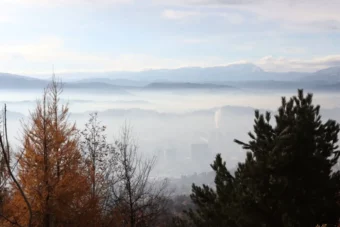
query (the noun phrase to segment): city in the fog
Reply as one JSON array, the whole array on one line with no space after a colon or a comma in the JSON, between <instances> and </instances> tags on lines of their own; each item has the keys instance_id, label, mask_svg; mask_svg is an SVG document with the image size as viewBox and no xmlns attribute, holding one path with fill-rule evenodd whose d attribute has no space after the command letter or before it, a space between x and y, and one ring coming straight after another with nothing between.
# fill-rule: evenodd
<instances>
[{"instance_id":1,"label":"city in the fog","mask_svg":"<svg viewBox=\"0 0 340 227\"><path fill-rule=\"evenodd\" d=\"M255 109L259 109L263 112L268 111L275 113L282 96L290 97L296 93L295 86L306 87L305 92L314 92L315 102L322 105L323 118L339 119L340 106L339 99L340 93L321 88L329 85L330 81L316 82L306 81L305 77L314 75L306 75L302 78L283 82L281 87L269 86L265 88L267 81L259 80L251 83L246 80L229 82L232 85L224 87L214 87L218 82L209 83L202 81L198 83L192 78L190 83L178 82L153 82L151 78L140 80L132 77L127 83L139 85L111 85L118 81L108 78L106 83L93 81L89 82L85 79L78 81L67 80L66 75L55 75L64 82L64 90L60 100L64 104L68 103L70 108L70 120L76 122L77 128L82 129L92 112L98 112L99 119L107 128L107 137L109 141L113 141L120 127L126 123L132 126L134 135L138 145L138 152L144 155L157 157L156 166L152 174L159 177L177 177L211 171L209 164L211 163L217 153L221 153L230 168L234 168L245 156L244 150L234 142L234 139L248 140L247 134L252 128ZM9 130L10 138L14 145L19 145L22 138L20 129L30 112L34 110L36 103L42 96L43 88L51 77L46 77L46 80L33 81L40 86L35 87L30 84L21 83L23 87L20 91L15 87L19 82L12 84L13 88L0 90L1 103L6 104L9 112ZM2 78L4 84L7 80L14 79L23 82L25 78L9 76ZM239 64L239 68L246 67ZM100 87L104 84L109 87Z\"/></svg>"}]
</instances>

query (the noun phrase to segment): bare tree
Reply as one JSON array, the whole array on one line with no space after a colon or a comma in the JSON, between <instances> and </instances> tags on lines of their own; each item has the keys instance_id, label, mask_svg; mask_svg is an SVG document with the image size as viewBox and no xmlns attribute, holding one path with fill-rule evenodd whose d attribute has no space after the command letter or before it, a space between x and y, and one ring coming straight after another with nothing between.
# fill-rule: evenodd
<instances>
[{"instance_id":1,"label":"bare tree","mask_svg":"<svg viewBox=\"0 0 340 227\"><path fill-rule=\"evenodd\" d=\"M27 207L29 219L28 220L27 226L30 227L32 226L32 210L31 205L25 193L20 184L16 178L13 170L10 163L10 148L8 140L7 123L7 109L5 104L4 108L3 117L3 132L0 132L0 144L1 154L0 163L1 190L2 190L6 187L7 179L7 175L8 175L15 185L20 193ZM1 210L0 216L12 225L21 226L16 220L13 220L1 212L4 210Z\"/></svg>"},{"instance_id":2,"label":"bare tree","mask_svg":"<svg viewBox=\"0 0 340 227\"><path fill-rule=\"evenodd\" d=\"M167 188L167 180L162 181L152 180L150 174L154 166L156 159L155 157L149 159L143 158L138 152L138 148L132 136L130 127L125 123L121 130L119 137L115 143L115 148L118 154L118 158L116 161L115 169L111 173L110 177L112 201L112 208L119 213L122 222L119 226L139 227L144 226L154 226L160 216L165 212L167 200L170 192Z\"/></svg>"},{"instance_id":3,"label":"bare tree","mask_svg":"<svg viewBox=\"0 0 340 227\"><path fill-rule=\"evenodd\" d=\"M113 148L112 144L108 143L106 139L106 126L102 125L98 118L97 112L90 114L90 117L88 121L85 125L85 129L80 132L81 138L80 146L85 163L86 168L88 172L88 177L91 184L91 196L93 205L94 207L95 203L98 208L100 218L97 219L96 223L101 223L102 227L105 224L104 217L106 217L109 212L107 209L110 198L108 179L109 170L114 168L109 166L112 164L116 165L111 161L115 159L116 153Z\"/></svg>"},{"instance_id":4,"label":"bare tree","mask_svg":"<svg viewBox=\"0 0 340 227\"><path fill-rule=\"evenodd\" d=\"M98 196L98 193L101 194L100 191L103 190L103 183L104 177L108 167L109 160L109 156L112 155L112 147L106 140L106 136L105 132L106 130L106 126L102 125L98 119L98 115L96 112L90 114L89 121L85 125L85 129L81 133L82 140L81 141L81 150L86 161L89 166L90 164L91 171L89 176L91 179L91 184L92 197Z\"/></svg>"}]
</instances>

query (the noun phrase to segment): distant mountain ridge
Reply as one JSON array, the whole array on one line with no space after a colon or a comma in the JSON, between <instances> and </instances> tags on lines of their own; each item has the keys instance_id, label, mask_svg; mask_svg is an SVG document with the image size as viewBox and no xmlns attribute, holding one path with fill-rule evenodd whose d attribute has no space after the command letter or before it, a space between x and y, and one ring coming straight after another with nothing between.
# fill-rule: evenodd
<instances>
[{"instance_id":1,"label":"distant mountain ridge","mask_svg":"<svg viewBox=\"0 0 340 227\"><path fill-rule=\"evenodd\" d=\"M258 78L267 79L267 73L257 66L252 64L234 64L226 66L206 67L207 68L199 67L187 67L175 69L162 69L146 70L138 72L116 72L98 73L97 76L102 78L105 75L106 78L115 79L126 79L136 81L160 82L188 82L199 83L197 82L205 83L222 81L229 80L247 80L253 78ZM64 76L72 77L72 74L64 74ZM93 73L91 73L92 78L93 77Z\"/></svg>"},{"instance_id":2,"label":"distant mountain ridge","mask_svg":"<svg viewBox=\"0 0 340 227\"><path fill-rule=\"evenodd\" d=\"M234 87L226 85L213 84L209 83L188 83L190 82L182 83L171 82L169 83L152 83L144 87L147 89L234 89Z\"/></svg>"},{"instance_id":3,"label":"distant mountain ridge","mask_svg":"<svg viewBox=\"0 0 340 227\"><path fill-rule=\"evenodd\" d=\"M37 79L35 78L17 75L13 74L5 73L0 73L0 89L13 89L18 88L16 89L33 88L41 88L47 85L48 82L44 80Z\"/></svg>"},{"instance_id":4,"label":"distant mountain ridge","mask_svg":"<svg viewBox=\"0 0 340 227\"><path fill-rule=\"evenodd\" d=\"M340 82L340 66L336 67L332 67L316 71L310 75L303 77L302 80L306 80L311 81L311 80L316 81L323 81L336 82Z\"/></svg>"},{"instance_id":5,"label":"distant mountain ridge","mask_svg":"<svg viewBox=\"0 0 340 227\"><path fill-rule=\"evenodd\" d=\"M340 85L332 86L335 83L340 83L340 67L332 67L320 70L312 73L290 72L285 73L267 72L255 65L251 64L234 64L232 65L202 68L200 67L191 67L175 69L168 69L148 70L137 72L117 72L95 73L88 73L58 74L57 76L63 78L71 77L74 81L66 80L65 88L70 89L94 89L103 92L107 91L121 93L127 93L126 90L139 88L150 89L198 89L203 88L217 91L223 89L230 88L271 89L295 89L300 88L322 90L326 89L330 86L332 91L340 91ZM49 81L40 79L4 73L0 73L0 89L29 89L42 88L46 86ZM91 76L90 79L85 77ZM75 79L78 75L79 79Z\"/></svg>"},{"instance_id":6,"label":"distant mountain ridge","mask_svg":"<svg viewBox=\"0 0 340 227\"><path fill-rule=\"evenodd\" d=\"M43 89L48 85L49 81L47 80L40 79L29 77L12 74L4 73L0 73L0 89ZM81 89L85 90L94 89L98 91L98 92L103 91L108 91L121 94L130 94L121 87L110 84L98 82L93 82L89 83L85 82L73 83L68 83L63 83L63 87L66 89L77 89L78 91Z\"/></svg>"},{"instance_id":7,"label":"distant mountain ridge","mask_svg":"<svg viewBox=\"0 0 340 227\"><path fill-rule=\"evenodd\" d=\"M127 79L119 79L101 78L89 78L85 79L82 79L75 82L81 83L85 82L86 83L104 83L118 86L125 87L140 87L148 85L148 82L144 81L131 80Z\"/></svg>"},{"instance_id":8,"label":"distant mountain ridge","mask_svg":"<svg viewBox=\"0 0 340 227\"><path fill-rule=\"evenodd\" d=\"M174 69L153 69L134 72L130 71L99 72L89 72L67 73L63 73L59 74L59 75L72 81L87 80L92 78L96 78L102 80L105 78L108 78L112 80L119 79L138 81L147 81L151 82L160 81L169 81L186 82L197 79L197 77L202 77L202 75L207 83L210 79L217 80L224 80L226 75L235 74L237 73L240 78L236 79L250 79L246 76L251 74L256 75L260 75L266 72L256 65L247 63L248 64L233 64L225 66L205 67L185 67Z\"/></svg>"},{"instance_id":9,"label":"distant mountain ridge","mask_svg":"<svg viewBox=\"0 0 340 227\"><path fill-rule=\"evenodd\" d=\"M59 74L63 77L68 78L73 78L74 81L101 81L107 83L124 86L144 86L148 83L161 82L181 82L204 83L211 83L231 81L231 82L242 81L262 81L266 80L279 81L307 81L310 79L326 80L334 78L332 77L327 77L328 74L335 74L340 72L340 67L333 67L317 71L312 73L304 72L274 72L266 71L256 65L247 63L248 64L233 64L225 66L205 67L186 67L174 69L157 69L134 72L121 72L89 73L69 73Z\"/></svg>"}]
</instances>

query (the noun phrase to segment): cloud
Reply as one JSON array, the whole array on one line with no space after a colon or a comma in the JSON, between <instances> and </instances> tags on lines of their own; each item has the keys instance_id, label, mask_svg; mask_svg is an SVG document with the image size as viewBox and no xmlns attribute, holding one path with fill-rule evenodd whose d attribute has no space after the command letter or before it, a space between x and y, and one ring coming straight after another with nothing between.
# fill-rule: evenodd
<instances>
[{"instance_id":1,"label":"cloud","mask_svg":"<svg viewBox=\"0 0 340 227\"><path fill-rule=\"evenodd\" d=\"M307 28L313 31L325 31L340 30L340 14L338 13L340 9L340 1L330 0L326 2L319 0L313 0L307 1L301 0L299 1L280 1L264 2L266 3L251 6L251 5L243 7L246 11L251 12L259 16L260 19L265 20L271 20L280 21L285 28L292 28L296 30L300 30L302 28Z\"/></svg>"},{"instance_id":2,"label":"cloud","mask_svg":"<svg viewBox=\"0 0 340 227\"><path fill-rule=\"evenodd\" d=\"M248 4L258 2L262 2L267 0L153 0L154 3L162 4L175 5L218 5L231 5Z\"/></svg>"},{"instance_id":3,"label":"cloud","mask_svg":"<svg viewBox=\"0 0 340 227\"><path fill-rule=\"evenodd\" d=\"M32 6L32 5L46 7L64 6L67 5L106 5L119 4L126 3L130 3L134 0L98 0L94 1L90 0L0 0L0 4L9 3L13 5Z\"/></svg>"},{"instance_id":4,"label":"cloud","mask_svg":"<svg viewBox=\"0 0 340 227\"><path fill-rule=\"evenodd\" d=\"M306 52L307 51L303 48L297 47L286 47L288 48L284 48L282 49L283 53L288 54L302 54Z\"/></svg>"},{"instance_id":5,"label":"cloud","mask_svg":"<svg viewBox=\"0 0 340 227\"><path fill-rule=\"evenodd\" d=\"M70 60L75 57L75 53L70 52L63 49L64 42L60 39L55 37L43 37L38 42L27 44L17 44L13 45L9 44L1 44L0 47L1 50L0 55L0 60L10 60L16 57L19 57L28 60L36 62L44 62L53 61L59 58L62 58L66 60ZM81 58L81 56L76 56L77 58Z\"/></svg>"},{"instance_id":6,"label":"cloud","mask_svg":"<svg viewBox=\"0 0 340 227\"><path fill-rule=\"evenodd\" d=\"M221 13L217 15L222 16L220 17L225 18L229 23L234 24L240 24L244 22L244 17L239 14L235 13Z\"/></svg>"},{"instance_id":7,"label":"cloud","mask_svg":"<svg viewBox=\"0 0 340 227\"><path fill-rule=\"evenodd\" d=\"M57 72L71 72L126 71L138 71L148 69L171 69L183 67L201 67L224 66L232 64L253 63L268 71L286 72L289 71L313 71L334 66L340 66L340 54L336 55L321 56L309 59L292 58L267 56L259 59L242 59L232 62L222 57L206 56L168 58L164 57L154 56L142 53L128 53L116 55L100 54L74 50L65 48L64 40L57 37L51 36L47 36L40 39L33 43L24 43L12 45L8 44L0 44L0 67L4 72L21 73L27 74L30 73L50 73L53 63ZM188 40L187 42L202 42L205 40L196 39ZM302 51L299 49L287 49L290 51Z\"/></svg>"},{"instance_id":8,"label":"cloud","mask_svg":"<svg viewBox=\"0 0 340 227\"><path fill-rule=\"evenodd\" d=\"M169 6L184 6L193 9L210 10L215 9L216 13L220 13L223 9L230 9L253 14L256 15L259 21L277 21L281 23L284 28L291 29L296 29L307 28L311 31L329 31L340 30L340 14L338 13L340 10L340 0L329 0L325 1L321 0L155 0L153 1L159 4L163 4Z\"/></svg>"},{"instance_id":9,"label":"cloud","mask_svg":"<svg viewBox=\"0 0 340 227\"><path fill-rule=\"evenodd\" d=\"M244 19L241 14L229 12L208 12L201 10L202 11L192 10L179 10L165 9L161 14L162 17L166 19L173 20L179 20L184 21L196 19L205 19L209 17L218 17L223 19L227 22L231 24L240 24L244 22Z\"/></svg>"},{"instance_id":10,"label":"cloud","mask_svg":"<svg viewBox=\"0 0 340 227\"><path fill-rule=\"evenodd\" d=\"M245 43L241 44L243 45L234 44L233 47L235 50L240 51L251 51L256 47L256 43L254 42L247 42Z\"/></svg>"},{"instance_id":11,"label":"cloud","mask_svg":"<svg viewBox=\"0 0 340 227\"><path fill-rule=\"evenodd\" d=\"M27 18L30 18L32 14L36 14L40 11L43 11L56 8L63 7L75 9L81 8L98 9L105 9L108 7L116 6L124 4L128 4L133 3L134 0L72 0L0 0L0 25L2 24L19 23L23 21ZM59 10L61 16L63 12L62 9ZM21 23L15 26L23 26ZM45 18L48 20L49 18Z\"/></svg>"},{"instance_id":12,"label":"cloud","mask_svg":"<svg viewBox=\"0 0 340 227\"><path fill-rule=\"evenodd\" d=\"M191 44L199 44L208 42L208 40L204 39L197 38L194 38L190 39L185 39L181 40L182 43Z\"/></svg>"},{"instance_id":13,"label":"cloud","mask_svg":"<svg viewBox=\"0 0 340 227\"><path fill-rule=\"evenodd\" d=\"M174 20L179 20L201 16L200 12L194 11L190 11L172 10L164 10L162 13L162 17L167 19Z\"/></svg>"},{"instance_id":14,"label":"cloud","mask_svg":"<svg viewBox=\"0 0 340 227\"><path fill-rule=\"evenodd\" d=\"M194 57L191 59L171 58L167 58L140 53L127 53L116 55L99 54L73 50L65 48L64 41L58 37L48 36L43 38L33 43L11 44L4 44L0 45L0 68L3 72L20 73L28 74L29 73L50 73L53 63L57 72L75 72L84 71L88 72L93 71L138 71L146 69L154 69L187 67L198 66L206 67L216 65L221 65L225 64L224 58L206 56L204 57Z\"/></svg>"},{"instance_id":15,"label":"cloud","mask_svg":"<svg viewBox=\"0 0 340 227\"><path fill-rule=\"evenodd\" d=\"M254 62L254 63L258 65L267 71L285 72L292 71L298 71L305 72L307 71L312 72L324 68L336 66L340 66L340 55L330 55L328 56L318 57L310 59L300 59L281 57L266 56Z\"/></svg>"}]
</instances>

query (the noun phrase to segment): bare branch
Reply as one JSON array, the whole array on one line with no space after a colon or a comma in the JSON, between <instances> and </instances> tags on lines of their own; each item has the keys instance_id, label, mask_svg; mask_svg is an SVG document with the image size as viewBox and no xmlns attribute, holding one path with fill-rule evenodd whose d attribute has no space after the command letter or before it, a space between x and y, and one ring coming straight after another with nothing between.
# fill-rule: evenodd
<instances>
[{"instance_id":1,"label":"bare branch","mask_svg":"<svg viewBox=\"0 0 340 227\"><path fill-rule=\"evenodd\" d=\"M1 149L7 168L7 170L10 176L17 187L19 191L25 202L28 209L29 214L28 227L31 227L32 225L32 209L30 204L25 193L24 192L21 186L14 175L11 168L9 158L9 145L5 146L3 141L3 137L7 138L7 127L6 110L6 106L5 104L4 111L4 121L5 127L4 136L0 131L0 143ZM7 143L9 142L7 141L6 141Z\"/></svg>"},{"instance_id":2,"label":"bare branch","mask_svg":"<svg viewBox=\"0 0 340 227\"><path fill-rule=\"evenodd\" d=\"M169 194L167 190L167 182L162 182L161 184L157 185L156 181L151 181L150 174L155 164L156 157L148 158L142 157L142 155L138 154L138 148L132 135L132 130L126 122L122 127L119 136L116 140L115 147L118 153L118 162L115 170L110 174L111 200L114 201L112 209L116 206L126 223L129 223L129 226L134 227L142 223L147 223L147 226L153 226L166 209L166 205Z\"/></svg>"}]
</instances>

